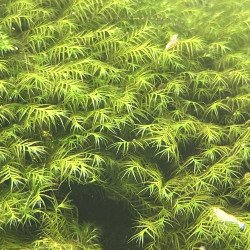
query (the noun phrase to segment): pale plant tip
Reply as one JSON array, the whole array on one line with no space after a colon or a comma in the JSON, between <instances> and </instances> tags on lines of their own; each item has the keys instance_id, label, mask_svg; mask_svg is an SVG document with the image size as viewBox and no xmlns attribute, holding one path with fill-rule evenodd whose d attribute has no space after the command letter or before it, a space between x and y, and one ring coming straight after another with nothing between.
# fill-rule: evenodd
<instances>
[{"instance_id":1,"label":"pale plant tip","mask_svg":"<svg viewBox=\"0 0 250 250\"><path fill-rule=\"evenodd\" d=\"M201 246L197 249L200 250L206 250L205 246Z\"/></svg>"}]
</instances>

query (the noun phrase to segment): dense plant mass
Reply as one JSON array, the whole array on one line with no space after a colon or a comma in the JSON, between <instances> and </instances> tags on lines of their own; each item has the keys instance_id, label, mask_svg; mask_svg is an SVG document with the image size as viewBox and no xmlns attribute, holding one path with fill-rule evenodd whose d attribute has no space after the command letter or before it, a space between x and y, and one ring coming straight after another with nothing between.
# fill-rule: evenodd
<instances>
[{"instance_id":1,"label":"dense plant mass","mask_svg":"<svg viewBox=\"0 0 250 250\"><path fill-rule=\"evenodd\" d=\"M249 82L250 0L175 0L0 0L0 205L1 249L146 249L197 249L202 245L209 249L241 250L250 248L250 183L250 86ZM131 220L123 239L115 243L123 223L118 224L117 230L110 226L107 232L92 213L92 219L84 217L81 206L85 206L85 212L91 214L92 208L86 206L90 199L119 205L114 212L126 210ZM223 222L215 214L217 207L246 224L242 231L237 224ZM172 46L166 48L166 44L176 35L177 39ZM105 211L99 211L98 217L105 216Z\"/></svg>"}]
</instances>

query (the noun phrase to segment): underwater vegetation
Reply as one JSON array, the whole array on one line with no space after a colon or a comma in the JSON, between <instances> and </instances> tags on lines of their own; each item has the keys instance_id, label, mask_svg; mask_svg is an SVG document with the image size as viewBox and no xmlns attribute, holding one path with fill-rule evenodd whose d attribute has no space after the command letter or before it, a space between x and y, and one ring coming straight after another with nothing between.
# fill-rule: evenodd
<instances>
[{"instance_id":1,"label":"underwater vegetation","mask_svg":"<svg viewBox=\"0 0 250 250\"><path fill-rule=\"evenodd\" d=\"M233 250L250 250L250 45L250 0L78 0L0 0L0 249L82 250L190 250L194 249Z\"/></svg>"}]
</instances>

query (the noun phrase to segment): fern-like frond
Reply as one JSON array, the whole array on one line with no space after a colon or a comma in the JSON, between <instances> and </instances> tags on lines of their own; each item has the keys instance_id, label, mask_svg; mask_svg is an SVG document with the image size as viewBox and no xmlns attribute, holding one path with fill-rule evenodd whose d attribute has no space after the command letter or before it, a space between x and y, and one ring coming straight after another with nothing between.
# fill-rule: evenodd
<instances>
[{"instance_id":1,"label":"fern-like frond","mask_svg":"<svg viewBox=\"0 0 250 250\"><path fill-rule=\"evenodd\" d=\"M4 183L8 181L10 182L10 187L11 191L15 188L19 188L24 185L25 181L25 179L23 176L21 169L17 168L21 166L12 166L11 164L9 165L5 165L1 168L0 175L0 183Z\"/></svg>"}]
</instances>

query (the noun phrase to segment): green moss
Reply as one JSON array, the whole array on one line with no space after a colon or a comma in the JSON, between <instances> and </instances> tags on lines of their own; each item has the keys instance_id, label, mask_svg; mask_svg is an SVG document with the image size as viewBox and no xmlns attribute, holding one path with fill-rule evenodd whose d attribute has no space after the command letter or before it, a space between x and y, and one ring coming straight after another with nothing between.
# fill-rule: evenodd
<instances>
[{"instance_id":1,"label":"green moss","mask_svg":"<svg viewBox=\"0 0 250 250\"><path fill-rule=\"evenodd\" d=\"M1 0L0 5L0 204L1 249L134 249L197 249L204 244L207 249L241 250L250 248L249 209L250 130L249 37L249 1L224 0L219 2L215 0L139 1L123 0ZM219 207L247 225L242 232L235 223L222 223L214 213L213 207Z\"/></svg>"}]
</instances>

